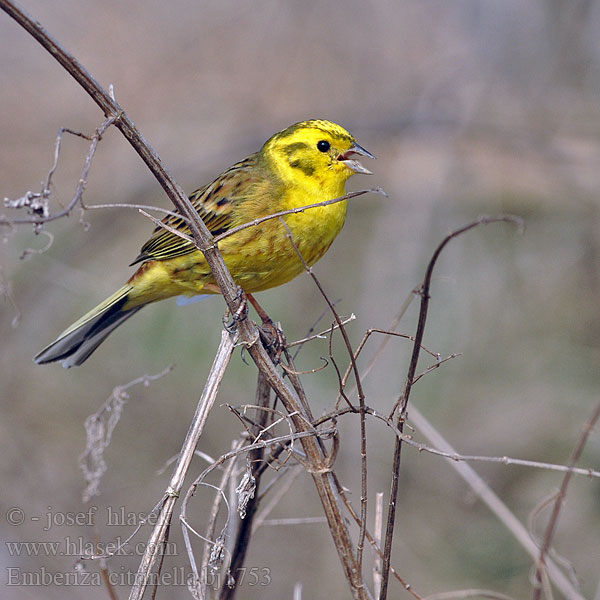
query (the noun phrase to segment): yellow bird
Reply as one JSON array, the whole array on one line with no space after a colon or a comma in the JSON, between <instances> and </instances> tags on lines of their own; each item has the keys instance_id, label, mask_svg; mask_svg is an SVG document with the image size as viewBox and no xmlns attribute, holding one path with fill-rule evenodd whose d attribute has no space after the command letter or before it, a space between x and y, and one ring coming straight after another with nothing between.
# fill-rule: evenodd
<instances>
[{"instance_id":1,"label":"yellow bird","mask_svg":"<svg viewBox=\"0 0 600 600\"><path fill-rule=\"evenodd\" d=\"M272 136L258 152L233 165L209 184L195 191L189 198L212 235L219 235L235 227L271 214L343 196L347 179L355 173L371 174L354 156L375 157L357 143L350 133L337 124L324 120L309 120L297 123ZM193 244L158 226L132 264L143 263L124 286L65 330L55 341L33 359L39 364L62 360L63 367L77 366L83 363L112 331L147 304L178 295L190 296L219 293L219 289L204 256ZM219 242L219 248L236 284L250 294L286 283L301 273L304 267L288 236L287 228L276 218L237 232ZM308 264L312 265L323 256L342 228L348 206L346 200L283 217L298 249ZM170 227L189 234L189 228L181 217L167 216L162 220Z\"/></svg>"}]
</instances>

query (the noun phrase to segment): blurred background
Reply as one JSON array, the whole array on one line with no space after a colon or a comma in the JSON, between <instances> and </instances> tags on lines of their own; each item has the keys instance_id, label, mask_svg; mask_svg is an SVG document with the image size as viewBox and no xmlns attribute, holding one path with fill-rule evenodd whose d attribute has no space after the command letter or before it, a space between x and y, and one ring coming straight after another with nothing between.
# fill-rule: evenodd
<instances>
[{"instance_id":1,"label":"blurred background","mask_svg":"<svg viewBox=\"0 0 600 600\"><path fill-rule=\"evenodd\" d=\"M460 452L565 463L599 398L600 368L600 1L506 0L502 2L423 0L320 2L315 0L203 3L179 0L117 2L23 0L22 4L114 94L184 188L190 192L257 148L273 133L301 119L326 118L342 124L378 159L368 165L376 175L353 177L350 189L382 185L390 197L371 195L352 199L346 228L315 271L342 314L358 316L347 330L356 345L367 328L386 328L421 279L434 248L448 232L484 214L513 213L526 220L522 236L510 225L483 226L450 243L436 270L425 344L443 355L463 353L417 383L410 399ZM115 290L133 273L128 266L153 227L134 210L87 211L82 225L79 211L44 228L55 240L46 252L19 259L26 248L42 249L49 240L26 227L0 228L0 340L1 540L60 543L57 555L15 556L14 546L0 545L2 578L12 571L70 573L76 559L66 548L67 540L110 542L132 530L108 524L106 510L147 513L161 497L170 472L156 473L179 450L219 340L224 303L217 297L183 308L171 300L149 307L117 331L81 368L65 371L59 365L35 366L30 359L68 325ZM531 559L442 458L404 449L393 564L420 595L462 588L488 588L517 598L530 597ZM92 134L103 118L96 106L47 53L6 15L0 12L0 194L13 199L40 188L52 163L56 133L62 126ZM328 529L318 524L263 526L252 539L246 566L270 569L269 587L244 586L240 598L291 597L295 582L303 582L305 598L349 597ZM146 387L133 387L106 455L108 469L96 499L96 528L61 523L60 515L87 511L77 458L86 445L83 423L119 385L174 364L172 373ZM555 537L555 549L570 562L584 597L597 599L600 527L599 481L575 477ZM107 132L94 159L85 196L86 203L123 202L171 206L141 161L116 130ZM561 483L561 473L479 463L473 466L523 523ZM257 370L236 352L200 447L214 457L226 452L242 427L224 405L253 402ZM291 339L302 338L326 307L309 276L302 276L283 288L260 294L260 301ZM395 338L365 382L368 405L387 414L402 388L411 346ZM370 528L376 491L388 492L394 437L381 423L369 423ZM335 467L358 507L360 492L358 422L353 416L340 420L341 450ZM64 141L55 181L55 199L67 205L78 179L89 143L69 136ZM272 518L320 516L320 505L310 478L303 473L279 502ZM331 367L303 378L316 415L330 409L336 398L337 378ZM44 598L107 598L102 586L54 586L44 587ZM320 367L328 342L317 340L299 354L298 369ZM212 492L201 489L194 501L194 523L202 529ZM172 534L178 551L165 562L165 571L188 564L177 525ZM580 463L598 469L600 441L594 433ZM114 573L136 570L139 556L118 556L108 564ZM40 588L5 587L4 598L39 598ZM418 303L413 301L398 330L414 334ZM24 524L11 526L4 515L12 506L23 510ZM185 587L173 586L158 597L189 598ZM371 340L358 364L365 367L381 340ZM393 580L390 597L410 597ZM348 363L342 347L335 343L339 365ZM536 534L543 534L547 513L536 522ZM199 458L190 471L194 477L206 464ZM365 558L368 571L373 557L367 548ZM58 515L48 527L46 514ZM147 529L134 540L144 543Z\"/></svg>"}]
</instances>

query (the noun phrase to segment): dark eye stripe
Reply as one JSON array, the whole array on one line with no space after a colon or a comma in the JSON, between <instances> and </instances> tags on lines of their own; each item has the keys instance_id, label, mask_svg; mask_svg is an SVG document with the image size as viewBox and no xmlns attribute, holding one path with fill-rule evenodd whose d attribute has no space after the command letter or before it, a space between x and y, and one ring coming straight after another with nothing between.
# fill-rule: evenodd
<instances>
[{"instance_id":1,"label":"dark eye stripe","mask_svg":"<svg viewBox=\"0 0 600 600\"><path fill-rule=\"evenodd\" d=\"M297 142L286 145L284 150L285 152L288 156L289 157L296 152L300 150L307 149L308 147L307 143L301 142Z\"/></svg>"}]
</instances>

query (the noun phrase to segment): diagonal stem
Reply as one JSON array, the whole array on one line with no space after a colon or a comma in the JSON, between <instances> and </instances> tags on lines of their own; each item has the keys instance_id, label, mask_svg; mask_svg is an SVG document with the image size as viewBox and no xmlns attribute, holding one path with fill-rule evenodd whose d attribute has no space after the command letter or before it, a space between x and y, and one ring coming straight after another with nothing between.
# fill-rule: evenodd
<instances>
[{"instance_id":1,"label":"diagonal stem","mask_svg":"<svg viewBox=\"0 0 600 600\"><path fill-rule=\"evenodd\" d=\"M235 347L235 340L227 331L223 330L220 344L191 424L180 452L178 460L165 494L159 517L151 535L140 563L135 581L130 593L129 600L141 600L143 596L156 561L159 556L171 522L174 508L181 490L196 447L211 409L214 403L221 382Z\"/></svg>"}]
</instances>

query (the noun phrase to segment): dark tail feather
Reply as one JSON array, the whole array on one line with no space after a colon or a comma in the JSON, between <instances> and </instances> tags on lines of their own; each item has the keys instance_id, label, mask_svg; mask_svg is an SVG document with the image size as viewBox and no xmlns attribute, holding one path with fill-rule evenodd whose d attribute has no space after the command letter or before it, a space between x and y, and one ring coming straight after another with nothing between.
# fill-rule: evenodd
<instances>
[{"instance_id":1,"label":"dark tail feather","mask_svg":"<svg viewBox=\"0 0 600 600\"><path fill-rule=\"evenodd\" d=\"M128 295L131 290L131 286L124 286L109 298L89 312L63 332L55 341L39 353L33 360L38 364L43 364L62 360L63 367L68 368L81 365L106 338L116 328L142 308L142 306L127 310L122 309L128 299Z\"/></svg>"}]
</instances>

